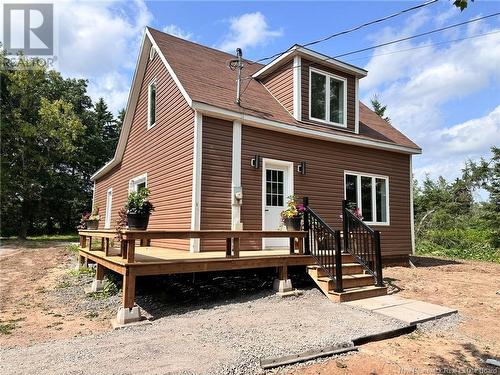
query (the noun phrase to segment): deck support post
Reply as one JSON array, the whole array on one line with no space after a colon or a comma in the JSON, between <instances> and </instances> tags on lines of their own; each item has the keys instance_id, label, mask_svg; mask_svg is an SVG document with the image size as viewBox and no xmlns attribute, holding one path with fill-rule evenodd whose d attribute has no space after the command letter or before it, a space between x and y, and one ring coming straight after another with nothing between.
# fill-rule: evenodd
<instances>
[{"instance_id":1,"label":"deck support post","mask_svg":"<svg viewBox=\"0 0 500 375\"><path fill-rule=\"evenodd\" d=\"M81 268L87 268L88 266L88 259L85 257L79 254L78 257L78 263L76 267L77 270Z\"/></svg>"},{"instance_id":2,"label":"deck support post","mask_svg":"<svg viewBox=\"0 0 500 375\"><path fill-rule=\"evenodd\" d=\"M96 270L95 277L92 284L90 292L97 292L103 289L104 285L104 270L105 270L104 266L98 263L96 263Z\"/></svg>"},{"instance_id":3,"label":"deck support post","mask_svg":"<svg viewBox=\"0 0 500 375\"><path fill-rule=\"evenodd\" d=\"M278 279L275 279L273 283L273 290L277 291L279 293L285 293L293 290L291 281L288 277L288 272L287 265L283 265L278 267Z\"/></svg>"},{"instance_id":4,"label":"deck support post","mask_svg":"<svg viewBox=\"0 0 500 375\"><path fill-rule=\"evenodd\" d=\"M123 276L123 287L122 306L118 311L115 321L113 323L114 326L122 326L131 323L139 322L141 319L141 314L140 307L135 305L135 290L136 276L134 270L129 267L127 267L125 272Z\"/></svg>"},{"instance_id":5,"label":"deck support post","mask_svg":"<svg viewBox=\"0 0 500 375\"><path fill-rule=\"evenodd\" d=\"M128 263L132 263L134 262L135 254L135 240L130 240L128 241L127 250L127 254L126 258Z\"/></svg>"}]
</instances>

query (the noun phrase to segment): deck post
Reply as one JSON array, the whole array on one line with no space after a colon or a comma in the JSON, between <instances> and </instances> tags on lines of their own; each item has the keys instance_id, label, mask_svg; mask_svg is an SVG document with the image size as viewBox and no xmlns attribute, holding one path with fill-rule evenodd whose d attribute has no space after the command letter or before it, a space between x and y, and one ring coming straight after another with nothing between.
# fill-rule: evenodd
<instances>
[{"instance_id":1,"label":"deck post","mask_svg":"<svg viewBox=\"0 0 500 375\"><path fill-rule=\"evenodd\" d=\"M128 263L132 263L134 262L135 254L135 240L128 240L127 250L127 254L126 258Z\"/></svg>"},{"instance_id":2,"label":"deck post","mask_svg":"<svg viewBox=\"0 0 500 375\"><path fill-rule=\"evenodd\" d=\"M306 209L304 212L304 226L303 230L306 231L306 235L304 239L304 252L306 255L310 255L310 250L309 225L310 227L309 219L309 215L307 209L309 202L308 197L303 197L303 205Z\"/></svg>"},{"instance_id":3,"label":"deck post","mask_svg":"<svg viewBox=\"0 0 500 375\"><path fill-rule=\"evenodd\" d=\"M290 254L294 254L295 250L295 237L290 237L289 240L289 248Z\"/></svg>"},{"instance_id":4,"label":"deck post","mask_svg":"<svg viewBox=\"0 0 500 375\"><path fill-rule=\"evenodd\" d=\"M96 263L96 270L95 277L92 284L90 291L93 292L97 292L103 289L104 284L103 279L104 281L104 270L105 270L104 266L98 263Z\"/></svg>"},{"instance_id":5,"label":"deck post","mask_svg":"<svg viewBox=\"0 0 500 375\"><path fill-rule=\"evenodd\" d=\"M233 240L233 256L237 258L239 258L240 246L240 238L238 237L234 237Z\"/></svg>"},{"instance_id":6,"label":"deck post","mask_svg":"<svg viewBox=\"0 0 500 375\"><path fill-rule=\"evenodd\" d=\"M287 265L283 265L278 267L278 279L275 279L273 283L273 290L277 291L279 295L279 293L285 293L291 291L292 291L292 285L291 281L288 277L288 272Z\"/></svg>"},{"instance_id":7,"label":"deck post","mask_svg":"<svg viewBox=\"0 0 500 375\"><path fill-rule=\"evenodd\" d=\"M226 257L231 257L232 253L231 255L232 246L231 241L233 239L229 238L226 238Z\"/></svg>"},{"instance_id":8,"label":"deck post","mask_svg":"<svg viewBox=\"0 0 500 375\"><path fill-rule=\"evenodd\" d=\"M110 239L109 238L105 238L105 242L104 247L105 256L108 256L109 254L110 243Z\"/></svg>"},{"instance_id":9,"label":"deck post","mask_svg":"<svg viewBox=\"0 0 500 375\"><path fill-rule=\"evenodd\" d=\"M122 306L117 313L116 320L112 322L115 327L137 322L141 320L141 314L139 306L135 306L135 290L136 276L133 269L126 267L126 270L123 276L123 287Z\"/></svg>"}]
</instances>

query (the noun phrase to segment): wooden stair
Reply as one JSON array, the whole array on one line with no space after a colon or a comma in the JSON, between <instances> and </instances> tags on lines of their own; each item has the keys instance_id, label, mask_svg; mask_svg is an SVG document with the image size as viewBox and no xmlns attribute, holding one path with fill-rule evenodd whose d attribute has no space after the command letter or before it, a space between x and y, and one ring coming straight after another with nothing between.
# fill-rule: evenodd
<instances>
[{"instance_id":1,"label":"wooden stair","mask_svg":"<svg viewBox=\"0 0 500 375\"><path fill-rule=\"evenodd\" d=\"M373 276L365 272L362 266L353 260L352 256L348 254L342 254L342 276L343 292L339 293L334 291L335 285L335 280L329 277L325 269L318 265L310 266L307 267L307 272L327 297L332 300L338 302L346 302L361 299L384 295L387 293L387 287L379 287L375 286L375 280Z\"/></svg>"}]
</instances>

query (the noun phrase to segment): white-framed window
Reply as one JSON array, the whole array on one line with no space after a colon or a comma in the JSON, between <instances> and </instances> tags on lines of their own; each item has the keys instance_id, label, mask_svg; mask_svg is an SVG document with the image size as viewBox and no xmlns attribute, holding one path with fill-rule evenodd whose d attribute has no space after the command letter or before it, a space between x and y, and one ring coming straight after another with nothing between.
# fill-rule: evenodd
<instances>
[{"instance_id":1,"label":"white-framed window","mask_svg":"<svg viewBox=\"0 0 500 375\"><path fill-rule=\"evenodd\" d=\"M129 193L132 192L137 192L140 188L147 187L147 173L145 173L141 175L133 178L129 180Z\"/></svg>"},{"instance_id":2,"label":"white-framed window","mask_svg":"<svg viewBox=\"0 0 500 375\"><path fill-rule=\"evenodd\" d=\"M342 77L316 69L310 67L309 76L309 119L337 126L347 127L347 82L346 78Z\"/></svg>"},{"instance_id":3,"label":"white-framed window","mask_svg":"<svg viewBox=\"0 0 500 375\"><path fill-rule=\"evenodd\" d=\"M386 176L375 175L346 171L344 174L344 196L347 202L348 206L359 208L363 217L363 221L368 224L375 225L390 225L389 210L389 178Z\"/></svg>"},{"instance_id":4,"label":"white-framed window","mask_svg":"<svg viewBox=\"0 0 500 375\"><path fill-rule=\"evenodd\" d=\"M105 223L104 228L108 230L111 226L112 205L112 197L113 193L112 188L109 188L106 195L106 204L105 219Z\"/></svg>"},{"instance_id":5,"label":"white-framed window","mask_svg":"<svg viewBox=\"0 0 500 375\"><path fill-rule=\"evenodd\" d=\"M148 88L148 124L147 128L150 129L155 126L156 122L156 79L155 79L149 83Z\"/></svg>"}]
</instances>

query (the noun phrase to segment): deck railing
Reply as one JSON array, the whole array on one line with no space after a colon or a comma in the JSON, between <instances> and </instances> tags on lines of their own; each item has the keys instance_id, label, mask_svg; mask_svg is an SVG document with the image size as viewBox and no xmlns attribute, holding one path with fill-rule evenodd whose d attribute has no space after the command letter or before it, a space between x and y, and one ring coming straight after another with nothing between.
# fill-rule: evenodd
<instances>
[{"instance_id":1,"label":"deck railing","mask_svg":"<svg viewBox=\"0 0 500 375\"><path fill-rule=\"evenodd\" d=\"M380 240L380 232L371 228L348 209L346 201L344 199L342 206L344 250L353 256L363 267L367 272L375 277L376 281L376 286L383 287L382 262Z\"/></svg>"},{"instance_id":2,"label":"deck railing","mask_svg":"<svg viewBox=\"0 0 500 375\"><path fill-rule=\"evenodd\" d=\"M335 280L335 292L343 292L342 279L342 265L341 242L340 232L333 229L323 220L318 216L314 210L309 207L308 197L304 197L303 201L305 209L304 214L304 230L306 234L304 245L304 250L305 254L309 254L314 257L318 265L326 271L329 277Z\"/></svg>"}]
</instances>

